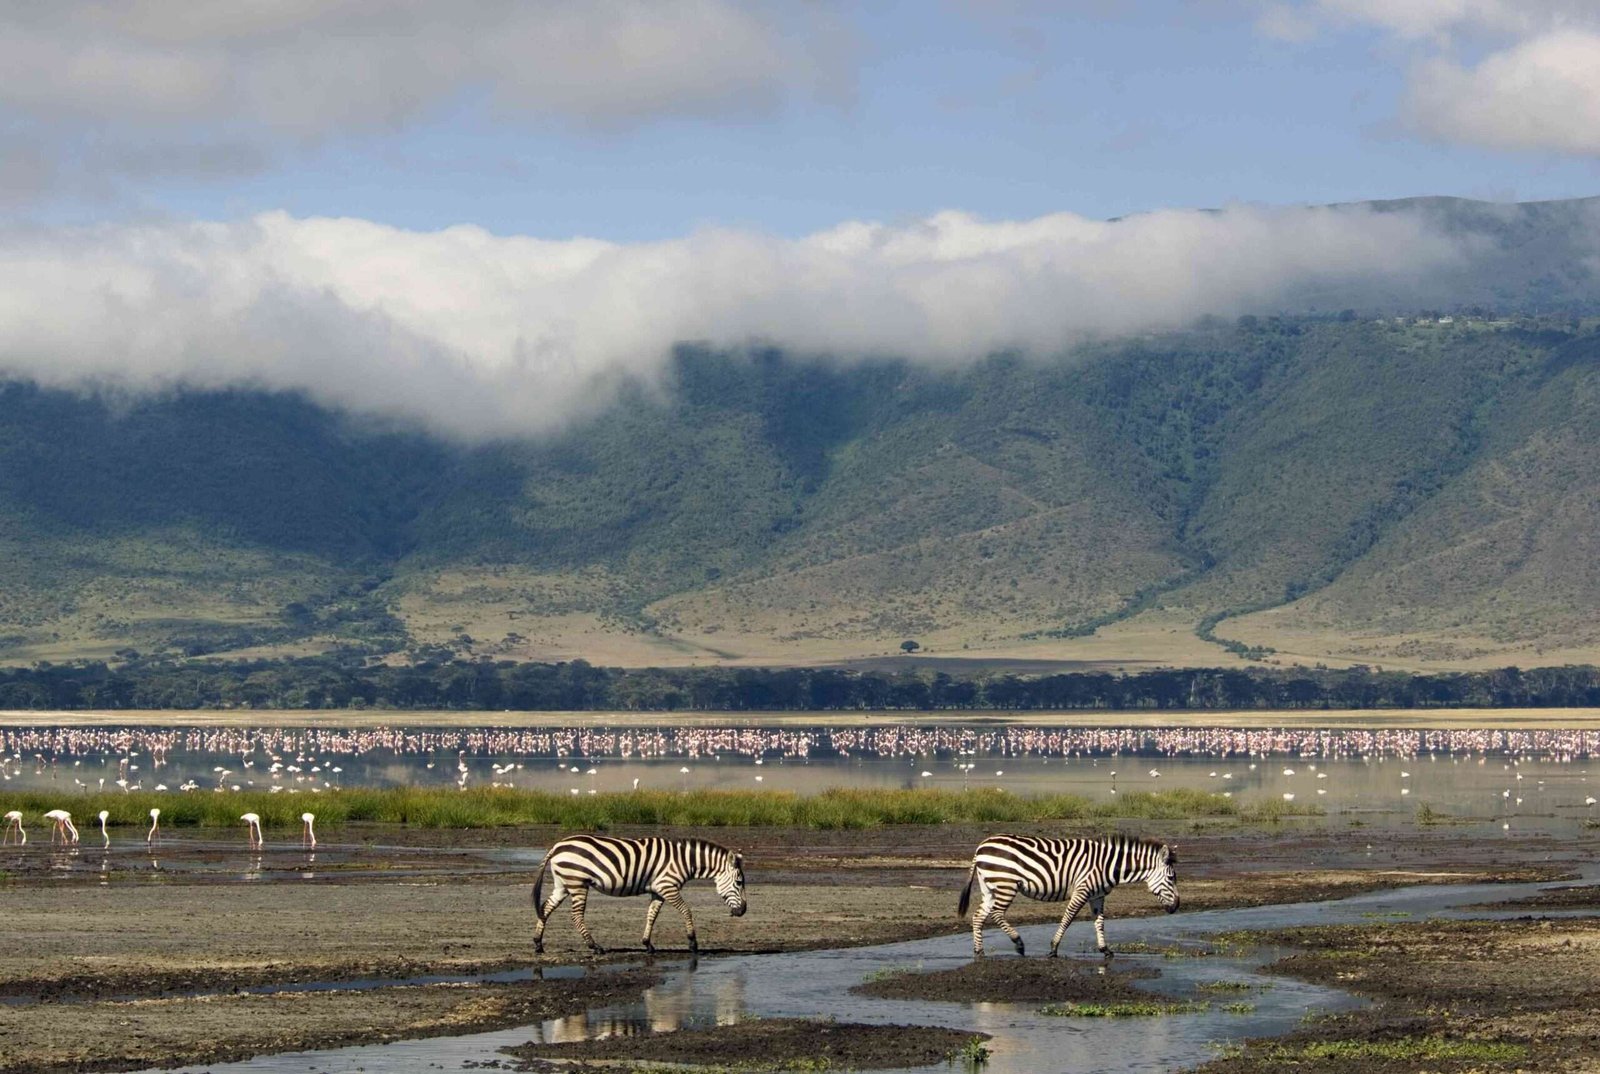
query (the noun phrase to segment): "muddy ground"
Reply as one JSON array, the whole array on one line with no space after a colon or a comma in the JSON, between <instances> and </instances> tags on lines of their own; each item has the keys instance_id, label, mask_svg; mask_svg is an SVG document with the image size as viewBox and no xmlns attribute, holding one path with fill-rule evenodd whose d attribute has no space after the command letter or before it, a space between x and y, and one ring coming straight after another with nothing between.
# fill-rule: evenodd
<instances>
[{"instance_id":1,"label":"muddy ground","mask_svg":"<svg viewBox=\"0 0 1600 1074\"><path fill-rule=\"evenodd\" d=\"M0 923L10 939L0 952L0 1071L111 1070L218 1059L327 1044L465 1032L533 1021L551 1013L552 989L535 983L415 982L411 978L588 961L564 910L551 923L544 958L532 955L530 894L537 849L560 834L550 831L439 833L350 827L311 853L287 847L253 855L234 843L179 838L147 854L143 845L82 846L71 852L36 846L0 849ZM971 942L954 911L969 851L987 829L919 828L840 833L751 830L700 832L746 851L751 913L731 920L706 884L688 888L704 955L843 946L946 934L962 950ZM1471 839L1458 832L1212 829L1175 822L1144 829L1183 847L1181 886L1186 910L1339 897L1387 885L1482 879L1559 879L1600 852L1600 840ZM594 898L589 922L602 942L622 950L610 959L636 961L646 901ZM1160 911L1142 888L1116 891L1108 902L1108 930L1115 945L1116 918ZM256 995L238 990L296 982L352 982L366 979L384 987ZM681 923L668 911L657 926L657 945L669 954L684 947ZM1017 924L1057 920L1061 908L1021 901L1011 916ZM639 990L643 984L624 978L599 987ZM1067 939L1069 949L1089 930L1081 921Z\"/></svg>"},{"instance_id":2,"label":"muddy ground","mask_svg":"<svg viewBox=\"0 0 1600 1074\"><path fill-rule=\"evenodd\" d=\"M1600 885L1559 885L1545 889L1533 896L1519 899L1490 902L1477 905L1475 909L1509 910L1526 909L1577 909L1600 910Z\"/></svg>"},{"instance_id":3,"label":"muddy ground","mask_svg":"<svg viewBox=\"0 0 1600 1074\"><path fill-rule=\"evenodd\" d=\"M536 1072L597 1069L620 1073L629 1070L626 1060L677 1063L744 1070L898 1069L929 1066L951 1059L989 1039L986 1034L942 1027L866 1025L802 1019L761 1019L710 1028L561 1044L531 1044L506 1050L524 1062L514 1069Z\"/></svg>"},{"instance_id":4,"label":"muddy ground","mask_svg":"<svg viewBox=\"0 0 1600 1074\"><path fill-rule=\"evenodd\" d=\"M1263 1074L1291 1070L1308 1074L1411 1074L1415 1072L1600 1072L1600 919L1428 922L1286 930L1261 937L1305 949L1271 967L1272 971L1357 992L1380 1001L1372 1008L1318 1019L1284 1039L1251 1043L1235 1054L1201 1066L1203 1074Z\"/></svg>"},{"instance_id":5,"label":"muddy ground","mask_svg":"<svg viewBox=\"0 0 1600 1074\"><path fill-rule=\"evenodd\" d=\"M853 992L884 999L960 1002L1090 1002L1094 1003L1145 1002L1166 997L1134 987L1133 980L1159 977L1154 969L1112 970L1097 961L1055 958L1014 959L1001 957L976 961L954 969L930 972L888 971L853 988Z\"/></svg>"}]
</instances>

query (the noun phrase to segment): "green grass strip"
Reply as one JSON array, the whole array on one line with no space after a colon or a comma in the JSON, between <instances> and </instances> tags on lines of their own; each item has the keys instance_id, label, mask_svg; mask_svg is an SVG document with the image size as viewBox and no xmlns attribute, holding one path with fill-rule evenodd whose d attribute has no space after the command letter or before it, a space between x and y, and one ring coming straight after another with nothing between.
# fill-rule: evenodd
<instances>
[{"instance_id":1,"label":"green grass strip","mask_svg":"<svg viewBox=\"0 0 1600 1074\"><path fill-rule=\"evenodd\" d=\"M1207 1009L1207 1004L1190 1002L1172 1003L1128 1001L1105 1003L1090 1002L1051 1004L1040 1009L1040 1013L1049 1016L1118 1018L1129 1017L1146 1017L1199 1012Z\"/></svg>"},{"instance_id":2,"label":"green grass strip","mask_svg":"<svg viewBox=\"0 0 1600 1074\"><path fill-rule=\"evenodd\" d=\"M1296 1046L1270 1044L1268 1057L1285 1059L1420 1060L1514 1061L1527 1057L1528 1045L1513 1042L1457 1040L1435 1035L1431 1036L1374 1041L1360 1040L1323 1041Z\"/></svg>"},{"instance_id":3,"label":"green grass strip","mask_svg":"<svg viewBox=\"0 0 1600 1074\"><path fill-rule=\"evenodd\" d=\"M41 813L58 807L70 810L81 830L88 831L101 808L109 812L109 825L148 826L150 808L160 808L163 827L236 827L240 813L256 812L266 828L298 828L301 812L315 812L319 831L348 822L388 823L427 828L487 828L545 825L595 831L622 826L739 827L771 826L831 830L959 823L993 824L1061 820L1231 818L1240 821L1277 820L1277 811L1265 817L1216 794L1187 790L1126 794L1106 803L1075 795L1019 796L996 790L831 790L811 796L769 791L640 791L578 796L509 788L390 788L331 789L322 793L214 792L67 793L31 790L0 795L0 810L21 809L29 826L42 823Z\"/></svg>"}]
</instances>

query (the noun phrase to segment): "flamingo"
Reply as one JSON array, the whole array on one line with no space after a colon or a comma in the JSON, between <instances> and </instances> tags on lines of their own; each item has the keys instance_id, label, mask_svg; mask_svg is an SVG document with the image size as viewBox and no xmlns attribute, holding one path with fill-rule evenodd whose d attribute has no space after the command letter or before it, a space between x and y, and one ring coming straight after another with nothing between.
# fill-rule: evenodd
<instances>
[{"instance_id":1,"label":"flamingo","mask_svg":"<svg viewBox=\"0 0 1600 1074\"><path fill-rule=\"evenodd\" d=\"M108 810L101 810L98 814L98 819L104 841L102 846L109 847L109 836L106 825L109 815Z\"/></svg>"},{"instance_id":2,"label":"flamingo","mask_svg":"<svg viewBox=\"0 0 1600 1074\"><path fill-rule=\"evenodd\" d=\"M259 815L251 811L241 815L240 819L248 826L249 844L251 848L258 849L264 845L264 839L261 833L260 820Z\"/></svg>"},{"instance_id":3,"label":"flamingo","mask_svg":"<svg viewBox=\"0 0 1600 1074\"><path fill-rule=\"evenodd\" d=\"M52 843L56 842L56 836L60 835L63 843L75 844L79 841L77 828L72 824L70 812L61 809L49 810L42 815L54 822L54 828L52 834Z\"/></svg>"},{"instance_id":4,"label":"flamingo","mask_svg":"<svg viewBox=\"0 0 1600 1074\"><path fill-rule=\"evenodd\" d=\"M314 816L313 812L303 812L300 818L303 824L303 844L313 848L317 845L316 839L313 828Z\"/></svg>"},{"instance_id":5,"label":"flamingo","mask_svg":"<svg viewBox=\"0 0 1600 1074\"><path fill-rule=\"evenodd\" d=\"M4 815L7 823L3 840L5 844L11 844L13 831L18 837L17 845L25 845L27 837L22 824L22 813L18 810L11 810Z\"/></svg>"},{"instance_id":6,"label":"flamingo","mask_svg":"<svg viewBox=\"0 0 1600 1074\"><path fill-rule=\"evenodd\" d=\"M152 823L147 836L147 845L153 845L159 825L159 816L162 811L158 808L151 808L149 813Z\"/></svg>"}]
</instances>

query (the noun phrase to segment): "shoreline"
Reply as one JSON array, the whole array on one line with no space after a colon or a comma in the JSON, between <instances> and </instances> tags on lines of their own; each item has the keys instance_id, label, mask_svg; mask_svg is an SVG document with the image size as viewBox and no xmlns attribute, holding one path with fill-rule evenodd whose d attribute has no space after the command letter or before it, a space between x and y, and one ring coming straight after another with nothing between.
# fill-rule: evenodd
<instances>
[{"instance_id":1,"label":"shoreline","mask_svg":"<svg viewBox=\"0 0 1600 1074\"><path fill-rule=\"evenodd\" d=\"M878 710L742 712L644 712L355 709L323 710L250 709L230 710L0 710L0 728L73 727L219 727L370 728L396 726L427 728L581 728L617 726L751 728L777 727L902 726L1201 728L1371 730L1600 730L1600 707L1499 709L1157 710Z\"/></svg>"}]
</instances>

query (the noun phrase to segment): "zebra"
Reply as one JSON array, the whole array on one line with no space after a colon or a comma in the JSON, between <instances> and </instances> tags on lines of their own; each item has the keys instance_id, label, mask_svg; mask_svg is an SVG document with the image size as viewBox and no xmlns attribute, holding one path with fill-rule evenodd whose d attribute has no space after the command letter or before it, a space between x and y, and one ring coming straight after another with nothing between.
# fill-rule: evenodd
<instances>
[{"instance_id":1,"label":"zebra","mask_svg":"<svg viewBox=\"0 0 1600 1074\"><path fill-rule=\"evenodd\" d=\"M533 890L533 902L538 921L534 934L535 952L542 953L547 919L564 898L571 897L570 909L577 930L593 953L604 953L585 922L584 915L590 888L615 896L649 894L651 901L645 920L643 943L646 952L655 952L651 934L663 903L673 906L684 919L690 952L699 951L691 910L681 897L681 887L689 879L710 878L733 917L743 917L747 908L742 855L707 840L651 837L635 839L579 834L561 839L547 851ZM546 866L552 879L552 891L547 901L543 897Z\"/></svg>"},{"instance_id":2,"label":"zebra","mask_svg":"<svg viewBox=\"0 0 1600 1074\"><path fill-rule=\"evenodd\" d=\"M1176 854L1170 846L1152 840L1123 835L1067 839L995 834L977 847L959 903L958 916L966 916L975 880L981 897L979 907L971 914L974 957L983 957L982 929L989 922L997 923L1012 941L1019 955L1025 954L1024 942L1016 929L1005 920L1005 913L1019 892L1040 901L1067 901L1066 909L1051 944L1050 957L1055 957L1068 925L1087 902L1094 912L1097 949L1108 959L1114 954L1107 944L1103 926L1105 896L1119 883L1142 880L1168 913L1177 912L1180 900L1176 888Z\"/></svg>"}]
</instances>

